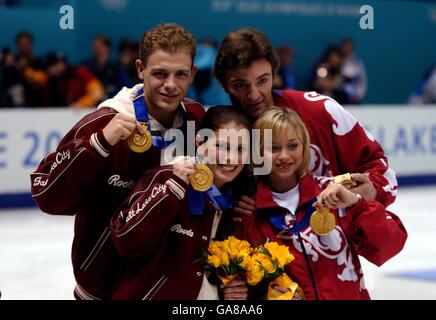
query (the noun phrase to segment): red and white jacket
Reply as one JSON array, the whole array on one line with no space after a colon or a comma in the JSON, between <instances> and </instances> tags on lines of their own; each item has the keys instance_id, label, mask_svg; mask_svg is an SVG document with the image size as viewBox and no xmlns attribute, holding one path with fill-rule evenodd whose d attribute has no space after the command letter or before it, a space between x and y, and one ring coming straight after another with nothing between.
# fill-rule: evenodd
<instances>
[{"instance_id":1,"label":"red and white jacket","mask_svg":"<svg viewBox=\"0 0 436 320\"><path fill-rule=\"evenodd\" d=\"M45 157L31 177L31 189L33 198L42 211L55 215L75 215L75 230L72 251L72 262L77 285L74 292L77 299L102 299L109 298L117 278L120 260L111 240L109 224L111 216L132 190L137 180L148 169L160 166L161 151L152 147L144 153L135 153L130 150L126 139L113 147L105 140L102 130L118 112L134 116L135 112L131 100L143 85L138 85L131 89L125 88L113 99L101 105L98 110L91 113L78 122L63 138L56 150ZM195 120L197 128L204 113L203 107L195 102L186 99L183 104L187 120Z\"/></svg>"},{"instance_id":2,"label":"red and white jacket","mask_svg":"<svg viewBox=\"0 0 436 320\"><path fill-rule=\"evenodd\" d=\"M346 110L335 101L329 97L321 95L315 92L305 92L290 90L273 90L274 105L285 108L291 108L300 115L309 133L311 142L311 158L309 169L321 185L325 186L331 182L333 176L345 173L369 173L369 178L378 191L376 199L386 207L396 200L398 185L394 171L388 167L388 161L381 146L367 130Z\"/></svg>"},{"instance_id":3,"label":"red and white jacket","mask_svg":"<svg viewBox=\"0 0 436 320\"><path fill-rule=\"evenodd\" d=\"M270 188L260 181L257 188L256 201L257 212L250 216L244 217L242 223L237 226L236 236L253 244L269 240L288 246L290 252L294 255L295 259L285 267L285 271L291 278L299 284L308 299L316 299L315 289L319 299L370 299L369 294L365 288L362 271L358 255L379 266L401 251L407 238L407 233L399 218L385 209L378 201L367 201L362 198L358 203L351 208L343 210L330 210L336 217L336 227L331 233L325 236L319 236L312 231L310 225L298 232L294 233L277 229L272 224L269 219L270 210L285 214L289 211L279 205L274 201ZM321 192L319 185L309 174L299 180L299 200L295 219L300 222L306 211L307 203Z\"/></svg>"},{"instance_id":4,"label":"red and white jacket","mask_svg":"<svg viewBox=\"0 0 436 320\"><path fill-rule=\"evenodd\" d=\"M112 219L111 225L113 242L121 255L128 258L123 278L114 293L112 299L147 300L195 300L199 294L203 279L204 271L204 263L199 261L202 255L202 250L207 251L215 215L219 214L210 203L206 200L204 213L200 215L193 215L189 213L189 208L185 193L188 186L183 180L173 174L172 166L164 166L149 171L139 180L130 198L126 199Z\"/></svg>"}]
</instances>

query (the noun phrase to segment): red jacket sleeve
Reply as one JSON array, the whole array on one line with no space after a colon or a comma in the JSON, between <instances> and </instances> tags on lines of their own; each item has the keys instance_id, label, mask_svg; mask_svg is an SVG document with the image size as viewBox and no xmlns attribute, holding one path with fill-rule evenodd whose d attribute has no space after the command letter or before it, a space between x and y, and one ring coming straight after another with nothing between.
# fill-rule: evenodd
<instances>
[{"instance_id":1,"label":"red jacket sleeve","mask_svg":"<svg viewBox=\"0 0 436 320\"><path fill-rule=\"evenodd\" d=\"M397 194L398 185L395 172L389 167L387 159L381 146L375 139L357 120L354 116L334 100L326 96L322 96L315 92L307 92L301 95L289 94L290 103L296 105L300 114L312 125L310 127L317 136L331 137L332 141L332 146L325 141L320 145L321 149L330 150L330 156L338 158L337 159L339 173L369 173L369 178L377 190L376 200L381 203L386 207L394 201ZM314 173L315 175L320 176L325 174Z\"/></svg>"},{"instance_id":2,"label":"red jacket sleeve","mask_svg":"<svg viewBox=\"0 0 436 320\"><path fill-rule=\"evenodd\" d=\"M83 203L84 199L92 195L93 190L105 164L105 157L109 155L110 146L105 139L103 135L102 130L117 112L97 111L85 117L67 133L60 143L55 152L48 154L42 161L37 168L31 175L31 190L33 199L41 210L50 214L64 214L73 215L78 207Z\"/></svg>"},{"instance_id":3,"label":"red jacket sleeve","mask_svg":"<svg viewBox=\"0 0 436 320\"><path fill-rule=\"evenodd\" d=\"M388 166L388 161L381 146L348 111L337 105L341 110L345 117L349 117L355 120L356 122L352 130L343 135L334 134L335 144L337 147L337 155L340 163L343 168L343 172L348 172L352 173L356 172L369 174L369 178L377 190L376 200L381 203L386 207L395 201L398 185L395 172ZM332 126L336 125L336 120L332 119Z\"/></svg>"},{"instance_id":4,"label":"red jacket sleeve","mask_svg":"<svg viewBox=\"0 0 436 320\"><path fill-rule=\"evenodd\" d=\"M114 243L117 249L121 255L135 257L140 256L153 251L156 244L161 239L168 233L171 223L179 212L181 208L181 203L185 195L187 184L181 179L173 174L171 166L147 171L138 181L130 196L124 202L115 213L111 220L111 230Z\"/></svg>"},{"instance_id":5,"label":"red jacket sleeve","mask_svg":"<svg viewBox=\"0 0 436 320\"><path fill-rule=\"evenodd\" d=\"M346 214L351 216L351 225L349 230L347 227L347 232L357 253L378 266L380 266L388 260L400 252L404 246L407 236L407 231L399 218L394 214L386 210L381 204L376 201L367 201L362 199L353 207L346 210Z\"/></svg>"}]
</instances>

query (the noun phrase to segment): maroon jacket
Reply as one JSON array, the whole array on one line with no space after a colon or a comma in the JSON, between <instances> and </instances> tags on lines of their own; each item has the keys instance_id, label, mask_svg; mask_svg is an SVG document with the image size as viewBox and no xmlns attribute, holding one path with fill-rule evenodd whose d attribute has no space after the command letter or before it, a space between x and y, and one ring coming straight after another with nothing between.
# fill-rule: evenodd
<instances>
[{"instance_id":1,"label":"maroon jacket","mask_svg":"<svg viewBox=\"0 0 436 320\"><path fill-rule=\"evenodd\" d=\"M135 185L136 181L146 170L160 165L160 150L152 147L144 153L135 153L130 150L126 139L111 148L101 132L117 112L109 108L103 108L86 116L69 131L59 144L56 151L47 155L33 174L31 174L32 195L39 208L46 213L57 215L75 215L75 232L72 250L72 262L77 285L75 291L76 299L102 299L109 298L117 277L120 260L111 242L109 224L110 218ZM197 129L205 110L200 104L185 100L187 120L195 120Z\"/></svg>"},{"instance_id":2,"label":"maroon jacket","mask_svg":"<svg viewBox=\"0 0 436 320\"><path fill-rule=\"evenodd\" d=\"M205 203L205 212L200 215L191 215L185 193L188 185L181 179L173 174L171 165L150 170L138 181L132 196L124 202L112 219L111 224L113 242L121 255L129 258L124 277L114 294L112 299L159 300L196 300L202 284L204 269L204 262L198 261L202 254L202 250L206 250L209 244L213 221L216 211L212 205Z\"/></svg>"},{"instance_id":3,"label":"maroon jacket","mask_svg":"<svg viewBox=\"0 0 436 320\"><path fill-rule=\"evenodd\" d=\"M271 191L267 185L259 181L256 197L256 206L259 210L254 214L245 218L238 227L237 236L254 244L267 239L288 246L295 259L285 267L286 273L299 284L308 299L315 299L315 287L320 299L369 299L369 294L365 288L362 271L358 255L379 266L401 251L407 238L407 233L399 218L386 210L378 201L367 201L362 198L356 205L351 208L343 210L329 210L336 215L336 227L329 235L319 236L313 232L309 226L301 230L299 234L276 229L269 220L269 210L286 213L286 209L281 207L273 200ZM307 203L322 191L310 174L299 180L299 190L300 196L297 209L297 221L301 221L307 207Z\"/></svg>"}]
</instances>

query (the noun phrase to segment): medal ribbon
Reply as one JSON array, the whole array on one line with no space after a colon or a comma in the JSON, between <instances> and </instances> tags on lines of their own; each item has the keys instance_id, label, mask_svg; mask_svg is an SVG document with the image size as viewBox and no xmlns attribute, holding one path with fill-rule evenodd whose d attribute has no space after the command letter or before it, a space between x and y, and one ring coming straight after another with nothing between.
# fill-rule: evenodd
<instances>
[{"instance_id":1,"label":"medal ribbon","mask_svg":"<svg viewBox=\"0 0 436 320\"><path fill-rule=\"evenodd\" d=\"M150 128L149 121L148 109L144 97L144 90L145 89L141 88L133 100L134 109L135 111L135 115L138 121L142 122L147 123L148 130L151 134ZM166 140L161 136L152 135L152 144L155 148L160 149L164 149L176 141L174 140ZM186 122L184 118L182 130L186 137Z\"/></svg>"},{"instance_id":2,"label":"medal ribbon","mask_svg":"<svg viewBox=\"0 0 436 320\"><path fill-rule=\"evenodd\" d=\"M213 184L210 189L205 192L195 191L190 185L187 191L187 195L188 199L190 214L200 215L204 213L204 204L205 196L207 195L216 210L224 211L229 209L233 207L233 201L232 203L230 188L225 188L223 194L219 191L217 187Z\"/></svg>"},{"instance_id":3,"label":"medal ribbon","mask_svg":"<svg viewBox=\"0 0 436 320\"><path fill-rule=\"evenodd\" d=\"M306 203L306 211L303 217L300 222L296 223L293 227L290 228L285 225L284 221L284 217L282 213L275 212L270 208L269 217L270 221L277 229L286 231L294 233L300 232L300 231L308 226L310 222L310 218L312 214L315 210L312 206L316 201L316 197Z\"/></svg>"}]
</instances>

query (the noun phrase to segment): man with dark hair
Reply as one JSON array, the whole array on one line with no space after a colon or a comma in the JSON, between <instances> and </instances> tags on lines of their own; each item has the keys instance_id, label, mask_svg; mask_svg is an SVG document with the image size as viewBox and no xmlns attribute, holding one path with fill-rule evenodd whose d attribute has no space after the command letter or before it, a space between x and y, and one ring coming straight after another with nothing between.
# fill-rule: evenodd
<instances>
[{"instance_id":1,"label":"man with dark hair","mask_svg":"<svg viewBox=\"0 0 436 320\"><path fill-rule=\"evenodd\" d=\"M254 120L268 108L274 105L284 108L291 108L299 114L307 127L311 140L311 156L310 171L317 177L320 184L324 186L332 182L334 176L349 172L353 173L352 178L359 184L350 190L362 195L367 200L376 200L386 206L393 202L397 194L397 182L394 171L388 167L388 162L380 145L351 114L330 97L321 95L315 92L304 92L292 90L272 90L273 79L279 67L279 59L266 35L254 29L247 28L234 31L225 36L220 45L215 63L215 75L229 95L234 105L241 109L248 116ZM252 200L245 196L245 203L239 203L238 212L248 214L254 209Z\"/></svg>"},{"instance_id":2,"label":"man with dark hair","mask_svg":"<svg viewBox=\"0 0 436 320\"><path fill-rule=\"evenodd\" d=\"M110 235L109 222L116 209L127 197L137 181L146 170L159 166L164 145L155 144L168 128L184 128L187 120L199 122L204 113L203 106L185 98L195 73L194 61L196 44L191 33L180 26L173 24L162 24L145 33L141 41L141 59L136 61L138 76L144 82L130 89L125 88L117 94L116 98L102 103L97 110L86 116L73 127L61 141L56 151L46 156L31 177L31 187L33 198L42 211L55 215L75 215L75 232L72 250L72 261L77 284L74 292L76 299L110 299L114 287L119 279L122 260L113 246ZM152 132L156 136L156 140L149 136ZM154 141L152 145L144 143L149 141Z\"/></svg>"}]
</instances>

